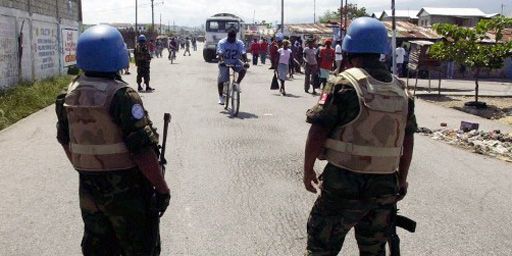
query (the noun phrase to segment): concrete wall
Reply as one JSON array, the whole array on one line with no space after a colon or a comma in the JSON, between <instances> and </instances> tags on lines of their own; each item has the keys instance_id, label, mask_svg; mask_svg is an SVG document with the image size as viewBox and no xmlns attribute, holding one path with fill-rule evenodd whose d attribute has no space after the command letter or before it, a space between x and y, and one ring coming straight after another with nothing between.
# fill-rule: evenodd
<instances>
[{"instance_id":1,"label":"concrete wall","mask_svg":"<svg viewBox=\"0 0 512 256\"><path fill-rule=\"evenodd\" d=\"M74 53L78 36L79 20L80 12L77 0L24 0L0 0L0 89L4 89L22 81L43 79L66 72L68 66L74 64ZM55 8L59 4L59 14Z\"/></svg>"}]
</instances>

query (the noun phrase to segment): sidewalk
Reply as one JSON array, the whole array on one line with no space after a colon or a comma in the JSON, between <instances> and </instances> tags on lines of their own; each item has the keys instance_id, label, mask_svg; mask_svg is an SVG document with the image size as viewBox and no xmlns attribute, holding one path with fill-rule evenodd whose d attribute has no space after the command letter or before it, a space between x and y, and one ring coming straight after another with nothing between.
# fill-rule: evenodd
<instances>
[{"instance_id":1,"label":"sidewalk","mask_svg":"<svg viewBox=\"0 0 512 256\"><path fill-rule=\"evenodd\" d=\"M475 95L475 80L470 80L441 79L441 95L471 96ZM512 81L508 80L492 80L484 79L479 81L479 93L481 97L490 96L512 96ZM436 95L438 92L438 87L439 79L432 79L430 85L431 91L429 92L429 79L419 79L417 88L416 95ZM415 78L409 78L409 88L412 92L414 90ZM400 78L406 83L407 78Z\"/></svg>"},{"instance_id":2,"label":"sidewalk","mask_svg":"<svg viewBox=\"0 0 512 256\"><path fill-rule=\"evenodd\" d=\"M415 101L415 113L419 127L426 127L430 129L434 129L443 128L439 125L442 123L447 123L447 128L459 129L461 121L475 122L480 124L479 130L489 131L496 130L500 130L505 133L512 133L512 126L507 125L498 121L486 119L481 117L453 109L443 107L417 98Z\"/></svg>"}]
</instances>

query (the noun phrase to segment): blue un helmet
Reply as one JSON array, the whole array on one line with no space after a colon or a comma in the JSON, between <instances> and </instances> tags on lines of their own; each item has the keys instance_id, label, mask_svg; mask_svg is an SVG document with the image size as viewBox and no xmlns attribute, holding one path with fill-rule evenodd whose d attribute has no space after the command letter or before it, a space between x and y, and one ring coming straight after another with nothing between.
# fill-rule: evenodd
<instances>
[{"instance_id":1,"label":"blue un helmet","mask_svg":"<svg viewBox=\"0 0 512 256\"><path fill-rule=\"evenodd\" d=\"M98 25L88 29L80 35L77 45L77 66L84 71L101 72L107 73L116 72L128 66L129 62L127 56L127 50L122 36L116 28L106 25Z\"/></svg>"},{"instance_id":2,"label":"blue un helmet","mask_svg":"<svg viewBox=\"0 0 512 256\"><path fill-rule=\"evenodd\" d=\"M370 53L383 54L387 53L389 46L387 30L383 23L376 19L368 17L362 17L354 20L349 27L346 35L343 41L342 48L343 51L349 53Z\"/></svg>"},{"instance_id":3,"label":"blue un helmet","mask_svg":"<svg viewBox=\"0 0 512 256\"><path fill-rule=\"evenodd\" d=\"M145 34L144 36L143 34L139 36L137 41L140 43L146 42L147 40L145 36Z\"/></svg>"}]
</instances>

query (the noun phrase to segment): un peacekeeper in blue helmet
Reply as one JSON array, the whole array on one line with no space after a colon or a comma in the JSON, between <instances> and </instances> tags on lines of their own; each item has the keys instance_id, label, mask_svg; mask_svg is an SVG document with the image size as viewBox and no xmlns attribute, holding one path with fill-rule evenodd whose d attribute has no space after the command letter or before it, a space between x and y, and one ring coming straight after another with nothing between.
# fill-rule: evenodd
<instances>
[{"instance_id":1,"label":"un peacekeeper in blue helmet","mask_svg":"<svg viewBox=\"0 0 512 256\"><path fill-rule=\"evenodd\" d=\"M330 77L317 104L307 111L306 121L311 124L306 144L304 170L304 185L307 191L314 193L321 192L314 205L307 223L307 231L308 235L306 255L338 255L342 247L346 234L354 227L360 255L384 255L391 215L397 201L403 199L408 188L407 177L413 151L414 135L417 128L413 100L409 97L403 82L391 74L379 60L380 54L386 52L389 46L386 28L379 20L366 17L356 19L351 24L343 41L342 48L352 67L335 76ZM313 167L317 159L329 161L319 178Z\"/></svg>"},{"instance_id":2,"label":"un peacekeeper in blue helmet","mask_svg":"<svg viewBox=\"0 0 512 256\"><path fill-rule=\"evenodd\" d=\"M85 228L82 243L83 255L160 255L159 220L169 204L170 191L158 164L158 136L139 95L119 76L119 71L128 66L127 51L122 37L117 29L105 24L88 28L78 39L77 52L77 66L84 72L72 81L67 90L59 95L56 100L57 128L57 140L62 146L68 159L79 175L79 192L81 213Z\"/></svg>"}]
</instances>

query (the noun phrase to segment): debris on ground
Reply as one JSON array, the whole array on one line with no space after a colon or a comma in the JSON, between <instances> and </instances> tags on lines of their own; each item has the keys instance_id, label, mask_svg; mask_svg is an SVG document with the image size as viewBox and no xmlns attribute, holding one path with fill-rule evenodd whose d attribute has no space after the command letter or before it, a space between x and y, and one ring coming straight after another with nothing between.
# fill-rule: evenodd
<instances>
[{"instance_id":1,"label":"debris on ground","mask_svg":"<svg viewBox=\"0 0 512 256\"><path fill-rule=\"evenodd\" d=\"M473 130L466 132L456 129L442 128L434 130L424 127L422 127L417 130L422 135L430 137L435 140L443 141L449 144L469 150L475 153L494 157L512 163L512 133L506 134L503 133L499 130L489 131L477 130Z\"/></svg>"}]
</instances>

